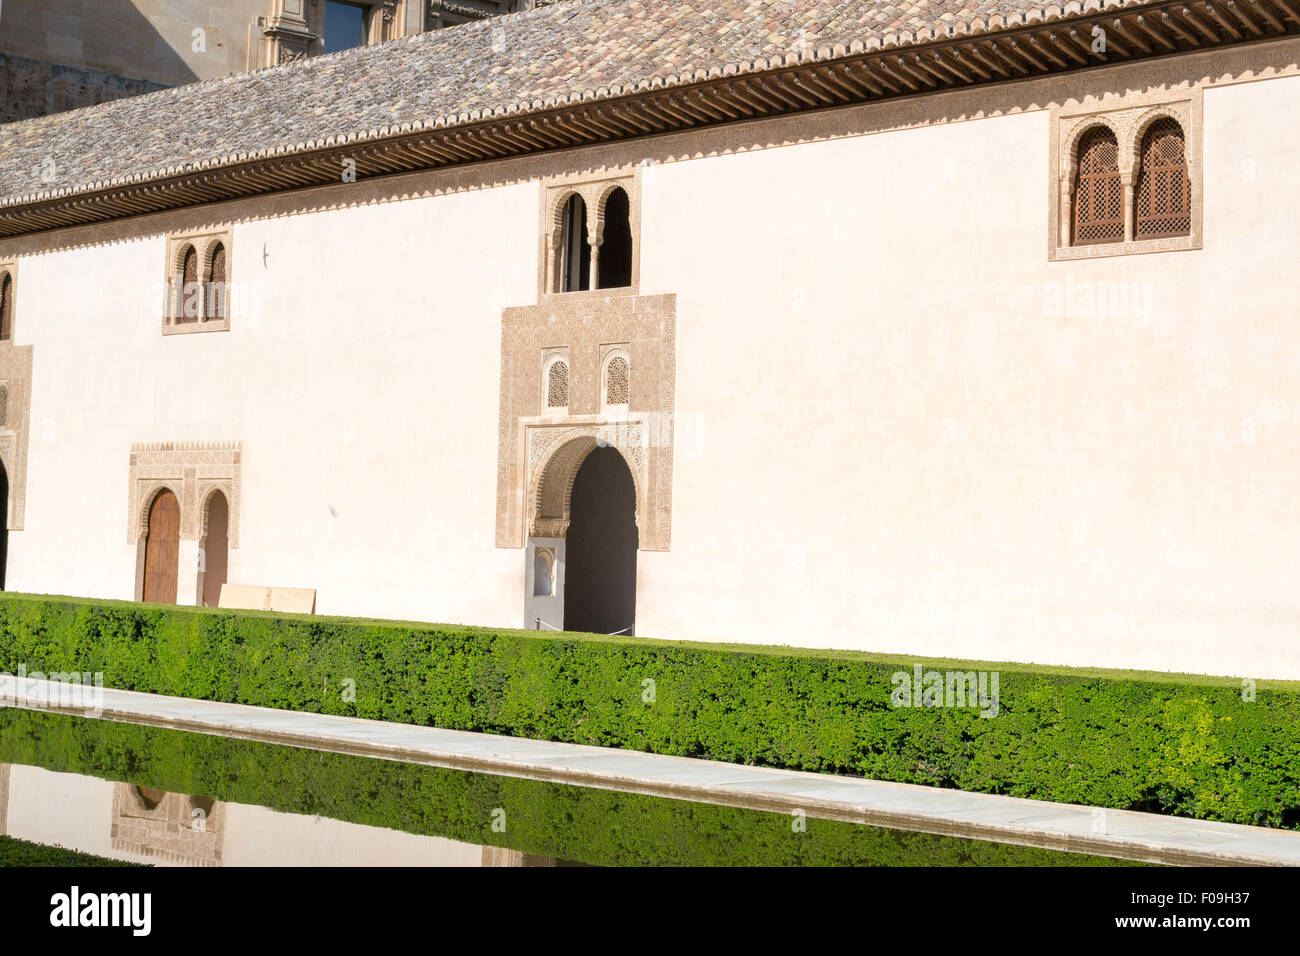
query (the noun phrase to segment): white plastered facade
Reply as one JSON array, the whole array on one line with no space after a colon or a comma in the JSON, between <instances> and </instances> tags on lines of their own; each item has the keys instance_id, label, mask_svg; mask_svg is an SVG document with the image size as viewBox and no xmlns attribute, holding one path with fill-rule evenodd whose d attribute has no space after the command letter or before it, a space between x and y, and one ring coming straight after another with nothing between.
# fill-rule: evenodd
<instances>
[{"instance_id":1,"label":"white plastered facade","mask_svg":"<svg viewBox=\"0 0 1300 956\"><path fill-rule=\"evenodd\" d=\"M415 174L394 201L332 203L286 215L233 216L231 331L199 336L162 336L160 274L174 213L129 238L44 248L0 242L0 258L20 258L22 284L16 343L34 347L25 529L11 534L7 586L16 590L130 599L138 560L122 526L133 443L238 440L243 450L239 547L230 551L230 581L316 588L318 612L516 627L525 612L527 562L521 549L495 546L502 309L538 304L540 181L623 162L639 169L638 295L677 297L671 548L638 555L637 634L655 637L841 648L947 657L1300 679L1300 377L1296 376L1300 128L1291 123L1300 77L1257 75L1296 58L1292 40L1249 50L841 110L723 133L683 134L634 146L502 163L466 189L467 172ZM1201 85L1202 248L1052 262L1052 129L1060 110L1161 72L1219 78Z\"/></svg>"}]
</instances>

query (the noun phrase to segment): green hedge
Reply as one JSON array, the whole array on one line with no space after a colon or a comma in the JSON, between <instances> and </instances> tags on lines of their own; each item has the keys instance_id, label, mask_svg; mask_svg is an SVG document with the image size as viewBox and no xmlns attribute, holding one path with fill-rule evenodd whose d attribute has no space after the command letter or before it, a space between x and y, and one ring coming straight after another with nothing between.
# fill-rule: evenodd
<instances>
[{"instance_id":1,"label":"green hedge","mask_svg":"<svg viewBox=\"0 0 1300 956\"><path fill-rule=\"evenodd\" d=\"M955 837L869 827L838 821L807 819L805 832L794 832L790 815L449 769L302 749L258 742L61 715L10 710L0 712L0 763L19 763L224 801L509 849L565 861L612 866L1131 866L1127 861ZM494 831L491 821L496 810L504 810L506 829Z\"/></svg>"},{"instance_id":2,"label":"green hedge","mask_svg":"<svg viewBox=\"0 0 1300 956\"><path fill-rule=\"evenodd\" d=\"M0 867L132 867L142 865L104 858L60 847L34 843L0 835Z\"/></svg>"},{"instance_id":3,"label":"green hedge","mask_svg":"<svg viewBox=\"0 0 1300 956\"><path fill-rule=\"evenodd\" d=\"M0 599L0 670L103 671L108 686L181 696L809 770L1101 806L1136 809L1267 826L1300 828L1300 694L1294 685L1261 684L1254 702L1243 701L1239 681L968 663L959 667L1000 671L1000 715L990 720L967 708L891 708L891 676L913 662L859 654L716 645L214 610L4 594ZM355 703L340 694L346 680L355 681ZM654 681L655 700L643 701L645 681Z\"/></svg>"}]
</instances>

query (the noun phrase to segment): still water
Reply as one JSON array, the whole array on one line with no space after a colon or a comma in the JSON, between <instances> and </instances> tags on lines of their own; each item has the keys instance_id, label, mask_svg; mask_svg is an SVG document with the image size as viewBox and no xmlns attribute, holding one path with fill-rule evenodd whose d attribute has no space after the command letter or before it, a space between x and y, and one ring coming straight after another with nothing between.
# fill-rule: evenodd
<instances>
[{"instance_id":1,"label":"still water","mask_svg":"<svg viewBox=\"0 0 1300 956\"><path fill-rule=\"evenodd\" d=\"M0 709L0 835L123 861L184 866L308 865L603 866L828 866L1116 866L1126 861L1010 845L744 809L311 750L217 736L16 709Z\"/></svg>"}]
</instances>

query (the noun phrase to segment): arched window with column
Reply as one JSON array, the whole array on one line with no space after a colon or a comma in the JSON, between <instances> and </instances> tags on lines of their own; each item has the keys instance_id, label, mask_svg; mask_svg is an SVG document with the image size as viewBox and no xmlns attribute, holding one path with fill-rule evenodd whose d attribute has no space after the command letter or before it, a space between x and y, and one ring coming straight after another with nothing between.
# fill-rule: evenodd
<instances>
[{"instance_id":1,"label":"arched window with column","mask_svg":"<svg viewBox=\"0 0 1300 956\"><path fill-rule=\"evenodd\" d=\"M1135 238L1139 240L1191 235L1191 189L1187 163L1184 131L1176 120L1166 117L1153 122L1143 136L1140 151L1134 214Z\"/></svg>"},{"instance_id":2,"label":"arched window with column","mask_svg":"<svg viewBox=\"0 0 1300 956\"><path fill-rule=\"evenodd\" d=\"M587 206L581 195L574 193L567 198L564 209L559 260L560 280L556 287L558 292L588 291L591 287L591 248L589 244Z\"/></svg>"},{"instance_id":3,"label":"arched window with column","mask_svg":"<svg viewBox=\"0 0 1300 956\"><path fill-rule=\"evenodd\" d=\"M1077 172L1072 203L1073 221L1070 244L1080 246L1124 241L1124 193L1119 167L1119 149L1115 133L1107 126L1097 126L1087 132L1079 141L1076 166Z\"/></svg>"},{"instance_id":4,"label":"arched window with column","mask_svg":"<svg viewBox=\"0 0 1300 956\"><path fill-rule=\"evenodd\" d=\"M632 285L633 259L633 241L630 217L631 211L628 193L621 187L615 187L607 197L603 209L603 238L599 249L597 267L597 289L621 288Z\"/></svg>"}]
</instances>

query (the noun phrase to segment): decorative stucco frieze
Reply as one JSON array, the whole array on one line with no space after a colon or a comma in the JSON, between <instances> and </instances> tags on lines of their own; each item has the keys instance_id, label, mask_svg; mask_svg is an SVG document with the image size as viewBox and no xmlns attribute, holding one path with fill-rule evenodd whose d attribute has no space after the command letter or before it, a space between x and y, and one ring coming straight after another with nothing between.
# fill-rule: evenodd
<instances>
[{"instance_id":1,"label":"decorative stucco frieze","mask_svg":"<svg viewBox=\"0 0 1300 956\"><path fill-rule=\"evenodd\" d=\"M22 530L24 525L28 450L30 439L30 412L33 347L0 343L0 449L0 459L8 479L8 500L6 527L10 530Z\"/></svg>"},{"instance_id":2,"label":"decorative stucco frieze","mask_svg":"<svg viewBox=\"0 0 1300 956\"><path fill-rule=\"evenodd\" d=\"M595 447L610 446L622 453L634 481L639 547L643 550L670 550L671 533L676 297L626 294L548 296L541 305L506 310L503 315L496 538L498 548L523 548L526 536L558 538L567 534L570 497L578 469ZM605 409L601 400L602 362L608 355L608 343L619 343L630 363L629 401L626 408ZM569 359L569 405L557 414L538 414L544 407L544 359L563 346Z\"/></svg>"},{"instance_id":3,"label":"decorative stucco frieze","mask_svg":"<svg viewBox=\"0 0 1300 956\"><path fill-rule=\"evenodd\" d=\"M241 465L242 447L240 442L178 442L134 444L131 449L128 500L128 543L135 544L148 532L148 511L158 492L165 488L171 490L179 500L181 515L180 538L197 542L205 535L208 502L214 491L220 491L226 496L229 512L228 539L230 548L238 548L241 505Z\"/></svg>"}]
</instances>

